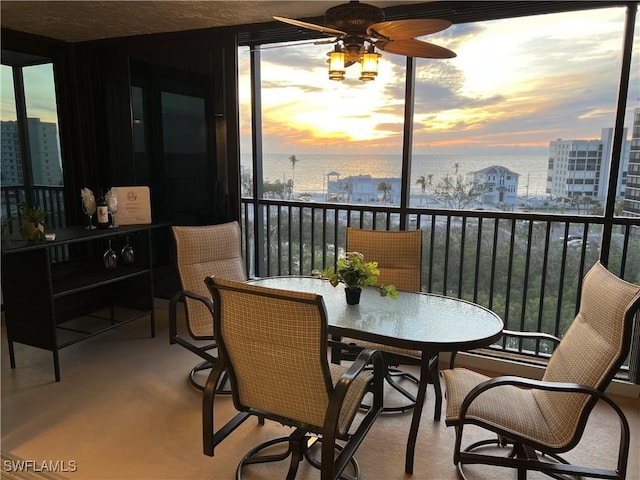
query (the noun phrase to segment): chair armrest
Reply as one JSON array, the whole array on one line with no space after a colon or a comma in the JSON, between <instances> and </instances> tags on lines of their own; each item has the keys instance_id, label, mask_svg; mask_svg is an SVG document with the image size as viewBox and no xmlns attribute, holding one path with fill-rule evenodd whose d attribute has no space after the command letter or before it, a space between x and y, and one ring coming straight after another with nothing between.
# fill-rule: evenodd
<instances>
[{"instance_id":1,"label":"chair armrest","mask_svg":"<svg viewBox=\"0 0 640 480\"><path fill-rule=\"evenodd\" d=\"M170 300L169 307L169 328L170 344L176 343L177 331L177 306L178 302L183 301L185 297L202 302L208 309L213 316L213 300L210 298L202 296L187 290L182 290L175 293Z\"/></svg>"},{"instance_id":2,"label":"chair armrest","mask_svg":"<svg viewBox=\"0 0 640 480\"><path fill-rule=\"evenodd\" d=\"M507 330L502 330L502 336L509 337L513 337L523 339L541 340L550 341L554 344L554 349L560 343L561 339L553 335L545 333L539 332L535 332ZM452 369L454 368L455 361L458 351L452 351L449 363L449 368Z\"/></svg>"},{"instance_id":3,"label":"chair armrest","mask_svg":"<svg viewBox=\"0 0 640 480\"><path fill-rule=\"evenodd\" d=\"M346 391L354 379L365 369L367 365L373 365L374 382L376 377L380 375L384 378L386 367L383 356L381 351L370 349L363 349L354 361L336 384L336 390L344 388L346 395Z\"/></svg>"},{"instance_id":4,"label":"chair armrest","mask_svg":"<svg viewBox=\"0 0 640 480\"><path fill-rule=\"evenodd\" d=\"M552 342L556 345L560 343L561 339L553 335L541 332L516 331L510 330L503 330L502 335L505 336L520 338L529 339L547 340Z\"/></svg>"},{"instance_id":5,"label":"chair armrest","mask_svg":"<svg viewBox=\"0 0 640 480\"><path fill-rule=\"evenodd\" d=\"M460 418L465 417L468 409L472 402L482 393L490 389L502 386L509 385L525 388L544 390L551 391L577 393L583 393L605 401L610 404L615 405L615 403L604 393L590 386L573 383L551 382L531 379L522 377L512 376L502 376L493 378L482 383L473 388L467 395L463 401L460 411Z\"/></svg>"},{"instance_id":6,"label":"chair armrest","mask_svg":"<svg viewBox=\"0 0 640 480\"><path fill-rule=\"evenodd\" d=\"M181 290L183 291L178 291L176 295L180 297L185 297L202 302L213 314L213 301L211 298L203 296L187 290Z\"/></svg>"},{"instance_id":7,"label":"chair armrest","mask_svg":"<svg viewBox=\"0 0 640 480\"><path fill-rule=\"evenodd\" d=\"M373 365L373 377L371 389L374 396L373 403L370 410L382 409L383 393L383 386L387 368L381 351L370 349L365 349L360 352L358 356L341 377L336 384L333 393L330 398L325 424L325 432L337 432L338 419L348 390L357 376L363 372L368 365Z\"/></svg>"},{"instance_id":8,"label":"chair armrest","mask_svg":"<svg viewBox=\"0 0 640 480\"><path fill-rule=\"evenodd\" d=\"M347 392L356 377L362 373L368 365L373 364L373 378L369 383L368 391L373 393L373 401L365 416L361 419L355 432L346 434L350 440L335 460L335 472L342 472L361 443L377 417L383 409L383 384L387 369L382 353L378 350L364 349L337 382L329 401L323 429L322 456L323 462L334 458L335 441L339 436L339 423L340 415ZM358 405L362 399L358 398Z\"/></svg>"}]
</instances>

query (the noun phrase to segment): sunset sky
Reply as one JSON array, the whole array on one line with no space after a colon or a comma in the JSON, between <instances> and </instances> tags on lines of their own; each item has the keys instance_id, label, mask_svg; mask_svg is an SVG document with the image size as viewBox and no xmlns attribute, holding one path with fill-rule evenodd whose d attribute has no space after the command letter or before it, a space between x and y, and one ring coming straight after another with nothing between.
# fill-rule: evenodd
<instances>
[{"instance_id":1,"label":"sunset sky","mask_svg":"<svg viewBox=\"0 0 640 480\"><path fill-rule=\"evenodd\" d=\"M613 126L619 79L625 10L621 7L452 26L443 32L420 38L448 48L458 53L455 59L417 61L414 124L414 154L445 150L460 153L466 150L526 148L538 150L548 148L549 141L558 139L600 138L601 129ZM372 150L381 153L399 152L402 137L405 57L382 52L377 80L365 83L358 80L358 64L347 69L347 80L340 82L328 80L326 56L332 45L310 45L262 50L263 132L266 152L296 151L313 153ZM245 47L240 53L241 63L242 133L249 139L248 90L248 51ZM640 52L635 52L627 112L640 105ZM636 25L636 50L640 49L640 28ZM244 142L243 153L251 148Z\"/></svg>"},{"instance_id":2,"label":"sunset sky","mask_svg":"<svg viewBox=\"0 0 640 480\"><path fill-rule=\"evenodd\" d=\"M625 9L616 7L582 12L538 16L459 25L420 39L450 48L457 53L457 58L442 60L417 59L414 122L414 153L483 151L507 151L515 147L544 152L552 139L599 139L602 128L613 127L618 88ZM345 82L328 80L326 54L334 46L306 44L283 48L265 48L262 53L263 126L264 152L292 152L325 153L354 152L399 153L401 148L404 108L404 87L405 57L382 52L377 80L365 83L358 80L358 65L349 67ZM54 91L28 87L39 83L53 85L51 66L25 68L25 83L28 90L40 95L28 97L29 115L47 121L55 121ZM242 47L240 53L241 131L243 154L250 151L248 48ZM640 106L640 24L636 23L633 66L628 98L626 126L630 128L633 108ZM14 119L11 69L3 65L1 72L3 121Z\"/></svg>"}]
</instances>

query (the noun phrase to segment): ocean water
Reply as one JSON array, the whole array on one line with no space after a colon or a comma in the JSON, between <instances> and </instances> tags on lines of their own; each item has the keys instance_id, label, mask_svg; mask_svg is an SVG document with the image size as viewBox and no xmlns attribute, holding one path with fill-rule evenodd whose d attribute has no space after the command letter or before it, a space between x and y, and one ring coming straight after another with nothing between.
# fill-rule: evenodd
<instances>
[{"instance_id":1,"label":"ocean water","mask_svg":"<svg viewBox=\"0 0 640 480\"><path fill-rule=\"evenodd\" d=\"M284 182L294 179L294 191L299 194L304 192L320 194L325 192L327 173L337 172L341 178L353 175L370 175L377 178L392 177L401 177L401 159L399 155L374 155L296 154L297 161L293 169L289 158L290 154L264 154L264 179L268 181L280 180ZM538 155L488 155L418 154L412 156L411 181L412 194L420 195L421 188L415 181L421 176L433 175L434 187L446 174L455 174L455 165L458 164L458 172L463 174L476 171L493 165L505 167L519 175L518 196L540 196L545 194L548 158L546 154ZM244 154L241 161L243 166L251 171L251 157Z\"/></svg>"}]
</instances>

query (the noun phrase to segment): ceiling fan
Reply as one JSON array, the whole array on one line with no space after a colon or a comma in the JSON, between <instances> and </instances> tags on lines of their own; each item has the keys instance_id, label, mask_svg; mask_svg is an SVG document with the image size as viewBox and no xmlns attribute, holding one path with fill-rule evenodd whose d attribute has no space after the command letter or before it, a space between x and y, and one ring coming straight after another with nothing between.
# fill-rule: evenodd
<instances>
[{"instance_id":1,"label":"ceiling fan","mask_svg":"<svg viewBox=\"0 0 640 480\"><path fill-rule=\"evenodd\" d=\"M362 63L361 80L373 80L377 74L377 62L380 55L375 52L375 48L386 52L413 57L441 59L455 57L456 53L446 48L416 39L417 37L441 31L449 27L451 22L440 19L411 19L384 21L384 10L372 5L361 3L357 0L352 0L348 3L329 8L325 13L325 26L283 17L273 16L275 20L316 31L335 38L331 41L317 43L335 43L335 50L329 53L329 78L335 80L344 80L345 68L356 63Z\"/></svg>"}]
</instances>

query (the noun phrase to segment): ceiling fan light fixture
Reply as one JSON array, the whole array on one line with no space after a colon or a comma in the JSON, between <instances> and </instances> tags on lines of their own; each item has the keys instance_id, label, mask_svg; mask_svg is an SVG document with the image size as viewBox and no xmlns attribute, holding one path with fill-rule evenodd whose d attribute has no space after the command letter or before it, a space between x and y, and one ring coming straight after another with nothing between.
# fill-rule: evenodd
<instances>
[{"instance_id":1,"label":"ceiling fan light fixture","mask_svg":"<svg viewBox=\"0 0 640 480\"><path fill-rule=\"evenodd\" d=\"M361 64L361 71L360 80L364 81L368 81L373 80L377 76L378 70L378 60L381 55L375 52L375 48L374 45L370 45L368 50L362 55Z\"/></svg>"},{"instance_id":2,"label":"ceiling fan light fixture","mask_svg":"<svg viewBox=\"0 0 640 480\"><path fill-rule=\"evenodd\" d=\"M337 42L335 51L329 52L329 78L335 80L344 80L346 68L356 63L361 63L361 80L366 81L373 80L377 75L379 54L375 53L374 44L382 52L417 58L442 59L455 58L455 52L443 47L419 40L416 38L444 30L453 24L448 20L417 18L385 21L384 11L380 8L370 5L360 3L359 0L351 0L347 3L335 6L325 12L325 25L319 25L298 20L275 16L273 18L278 21L331 36L336 37L332 42ZM365 41L370 45L365 48Z\"/></svg>"},{"instance_id":3,"label":"ceiling fan light fixture","mask_svg":"<svg viewBox=\"0 0 640 480\"><path fill-rule=\"evenodd\" d=\"M345 69L345 55L340 46L341 45L336 44L335 48L336 49L328 53L329 59L329 79L338 81L344 79L346 70Z\"/></svg>"}]
</instances>

